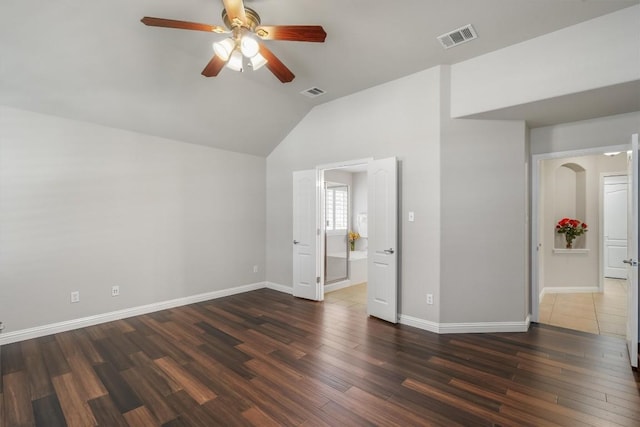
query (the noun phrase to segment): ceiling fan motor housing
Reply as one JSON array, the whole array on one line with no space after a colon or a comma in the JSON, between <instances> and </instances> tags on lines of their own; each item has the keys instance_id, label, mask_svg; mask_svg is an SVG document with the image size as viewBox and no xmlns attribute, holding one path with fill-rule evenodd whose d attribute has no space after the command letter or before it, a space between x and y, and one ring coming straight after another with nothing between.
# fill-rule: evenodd
<instances>
[{"instance_id":1,"label":"ceiling fan motor housing","mask_svg":"<svg viewBox=\"0 0 640 427\"><path fill-rule=\"evenodd\" d=\"M245 7L246 22L240 22L239 20L231 21L225 8L222 12L222 18L224 23L226 27L232 30L236 27L244 27L250 30L250 31L254 31L255 29L261 22L259 14L257 12L250 8Z\"/></svg>"}]
</instances>

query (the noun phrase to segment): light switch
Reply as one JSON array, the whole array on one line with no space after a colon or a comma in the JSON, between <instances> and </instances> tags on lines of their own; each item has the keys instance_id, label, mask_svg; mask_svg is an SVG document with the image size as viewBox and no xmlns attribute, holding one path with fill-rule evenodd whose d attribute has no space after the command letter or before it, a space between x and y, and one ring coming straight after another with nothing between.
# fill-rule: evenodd
<instances>
[{"instance_id":1,"label":"light switch","mask_svg":"<svg viewBox=\"0 0 640 427\"><path fill-rule=\"evenodd\" d=\"M414 212L412 211L408 213L408 220L409 222L413 222L415 217L414 216Z\"/></svg>"}]
</instances>

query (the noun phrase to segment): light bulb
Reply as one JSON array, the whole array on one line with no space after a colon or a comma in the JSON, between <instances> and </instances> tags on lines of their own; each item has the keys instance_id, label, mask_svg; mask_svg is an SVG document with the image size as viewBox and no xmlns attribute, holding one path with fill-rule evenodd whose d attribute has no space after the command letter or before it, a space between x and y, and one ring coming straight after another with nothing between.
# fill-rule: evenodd
<instances>
[{"instance_id":1,"label":"light bulb","mask_svg":"<svg viewBox=\"0 0 640 427\"><path fill-rule=\"evenodd\" d=\"M250 58L251 65L254 70L257 70L264 66L268 61L259 53L256 54L256 55Z\"/></svg>"},{"instance_id":2,"label":"light bulb","mask_svg":"<svg viewBox=\"0 0 640 427\"><path fill-rule=\"evenodd\" d=\"M259 44L255 39L250 36L245 35L241 40L240 47L242 54L248 58L254 57L259 51Z\"/></svg>"},{"instance_id":3,"label":"light bulb","mask_svg":"<svg viewBox=\"0 0 640 427\"><path fill-rule=\"evenodd\" d=\"M229 60L226 65L229 68L235 71L243 71L243 58L242 54L238 49L234 50L229 59Z\"/></svg>"},{"instance_id":4,"label":"light bulb","mask_svg":"<svg viewBox=\"0 0 640 427\"><path fill-rule=\"evenodd\" d=\"M213 49L216 55L224 61L227 61L235 48L235 42L232 38L228 38L218 42L213 43Z\"/></svg>"}]
</instances>

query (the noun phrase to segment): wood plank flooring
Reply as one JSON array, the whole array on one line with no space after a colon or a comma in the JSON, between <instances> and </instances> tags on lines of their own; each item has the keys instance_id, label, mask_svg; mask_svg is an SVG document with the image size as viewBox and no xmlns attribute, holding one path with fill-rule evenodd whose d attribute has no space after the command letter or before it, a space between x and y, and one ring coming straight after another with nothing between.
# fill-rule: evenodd
<instances>
[{"instance_id":1,"label":"wood plank flooring","mask_svg":"<svg viewBox=\"0 0 640 427\"><path fill-rule=\"evenodd\" d=\"M330 298L322 304L265 289L8 345L1 347L0 416L3 426L290 426L432 426L640 426L639 376L630 369L623 340L534 324L528 333L439 335L366 317L362 306Z\"/></svg>"}]
</instances>

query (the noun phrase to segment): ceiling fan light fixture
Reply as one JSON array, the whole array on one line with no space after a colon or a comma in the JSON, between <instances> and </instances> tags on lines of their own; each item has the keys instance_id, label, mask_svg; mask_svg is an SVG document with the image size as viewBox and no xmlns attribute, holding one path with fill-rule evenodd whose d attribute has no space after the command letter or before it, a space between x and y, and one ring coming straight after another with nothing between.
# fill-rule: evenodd
<instances>
[{"instance_id":1,"label":"ceiling fan light fixture","mask_svg":"<svg viewBox=\"0 0 640 427\"><path fill-rule=\"evenodd\" d=\"M234 50L229 59L226 66L231 69L235 71L239 71L242 72L243 70L243 56L242 54L238 49Z\"/></svg>"},{"instance_id":2,"label":"ceiling fan light fixture","mask_svg":"<svg viewBox=\"0 0 640 427\"><path fill-rule=\"evenodd\" d=\"M225 61L229 60L230 57L235 48L236 44L234 39L231 38L227 38L221 41L213 43L213 49L216 55L220 58Z\"/></svg>"},{"instance_id":3,"label":"ceiling fan light fixture","mask_svg":"<svg viewBox=\"0 0 640 427\"><path fill-rule=\"evenodd\" d=\"M265 65L266 65L268 61L259 53L258 53L249 59L252 67L254 71L259 69Z\"/></svg>"},{"instance_id":4,"label":"ceiling fan light fixture","mask_svg":"<svg viewBox=\"0 0 640 427\"><path fill-rule=\"evenodd\" d=\"M243 55L248 58L252 58L259 53L259 45L257 41L252 37L248 35L242 37L240 44L240 48Z\"/></svg>"}]
</instances>

